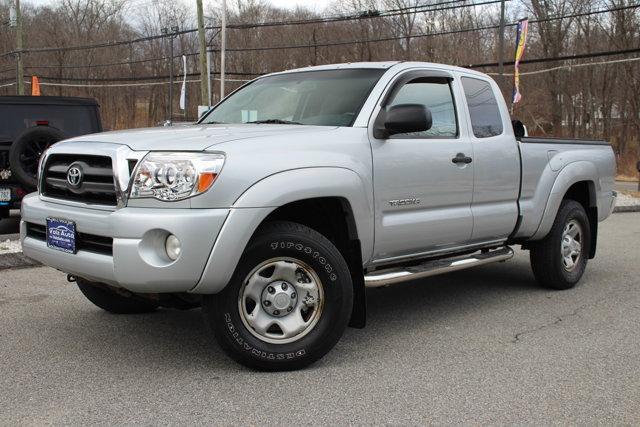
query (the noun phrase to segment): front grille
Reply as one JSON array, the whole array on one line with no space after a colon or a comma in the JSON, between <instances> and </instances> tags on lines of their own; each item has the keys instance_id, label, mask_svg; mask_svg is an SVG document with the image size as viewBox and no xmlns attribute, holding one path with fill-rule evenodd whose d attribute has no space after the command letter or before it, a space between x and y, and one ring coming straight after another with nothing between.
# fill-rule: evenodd
<instances>
[{"instance_id":1,"label":"front grille","mask_svg":"<svg viewBox=\"0 0 640 427\"><path fill-rule=\"evenodd\" d=\"M42 185L42 194L49 197L86 203L112 206L116 206L117 201L111 157L87 155L51 154L48 158L44 168L44 175ZM82 177L78 186L72 186L67 179L68 170L73 166L78 167L82 172Z\"/></svg>"},{"instance_id":2,"label":"front grille","mask_svg":"<svg viewBox=\"0 0 640 427\"><path fill-rule=\"evenodd\" d=\"M76 249L79 251L83 251L112 256L113 252L113 239L109 237L100 236L84 233L76 232ZM46 226L33 223L26 223L26 232L27 236L40 241L46 242Z\"/></svg>"}]
</instances>

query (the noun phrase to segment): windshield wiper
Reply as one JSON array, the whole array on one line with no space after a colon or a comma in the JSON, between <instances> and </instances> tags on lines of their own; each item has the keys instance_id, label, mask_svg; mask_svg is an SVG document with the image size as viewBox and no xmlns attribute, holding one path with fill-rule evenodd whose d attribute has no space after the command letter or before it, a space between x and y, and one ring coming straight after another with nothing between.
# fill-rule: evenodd
<instances>
[{"instance_id":1,"label":"windshield wiper","mask_svg":"<svg viewBox=\"0 0 640 427\"><path fill-rule=\"evenodd\" d=\"M285 120L277 119L266 119L264 120L260 120L248 122L245 123L248 124L287 124L298 125L302 125L302 123L298 122Z\"/></svg>"}]
</instances>

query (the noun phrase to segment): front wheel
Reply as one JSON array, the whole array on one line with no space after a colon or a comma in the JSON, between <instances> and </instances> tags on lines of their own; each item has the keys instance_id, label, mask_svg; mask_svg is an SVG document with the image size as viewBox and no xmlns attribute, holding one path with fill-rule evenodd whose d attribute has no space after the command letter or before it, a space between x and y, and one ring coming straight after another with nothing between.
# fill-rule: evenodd
<instances>
[{"instance_id":1,"label":"front wheel","mask_svg":"<svg viewBox=\"0 0 640 427\"><path fill-rule=\"evenodd\" d=\"M564 200L561 205L549 234L542 240L536 243L531 247L530 256L532 270L537 281L546 287L562 290L574 287L585 273L591 241L590 226L588 217L582 205L574 200Z\"/></svg>"},{"instance_id":2,"label":"front wheel","mask_svg":"<svg viewBox=\"0 0 640 427\"><path fill-rule=\"evenodd\" d=\"M214 331L217 340L226 353L241 364L256 369L277 371L298 369L313 363L329 351L341 337L349 321L352 305L353 291L350 273L345 261L336 247L322 235L304 225L288 222L275 222L268 224L259 230L249 243L229 284L221 293L205 297L203 307L205 315Z\"/></svg>"}]
</instances>

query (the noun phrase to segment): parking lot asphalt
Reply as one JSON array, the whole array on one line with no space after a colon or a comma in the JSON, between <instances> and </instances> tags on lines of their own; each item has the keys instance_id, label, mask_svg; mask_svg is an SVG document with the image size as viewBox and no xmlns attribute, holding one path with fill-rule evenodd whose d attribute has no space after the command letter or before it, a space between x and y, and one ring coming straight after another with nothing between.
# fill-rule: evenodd
<instances>
[{"instance_id":1,"label":"parking lot asphalt","mask_svg":"<svg viewBox=\"0 0 640 427\"><path fill-rule=\"evenodd\" d=\"M61 273L45 267L0 271L0 424L275 424L421 424L425 423L540 424L640 424L640 213L620 213L601 224L598 257L589 263L587 274L576 289L561 292L542 289L534 282L526 252L519 251L513 261L368 292L369 316L366 330L349 329L331 353L307 370L285 373L264 373L247 370L228 359L214 343L198 311L163 310L149 315L110 315L91 305Z\"/></svg>"}]
</instances>

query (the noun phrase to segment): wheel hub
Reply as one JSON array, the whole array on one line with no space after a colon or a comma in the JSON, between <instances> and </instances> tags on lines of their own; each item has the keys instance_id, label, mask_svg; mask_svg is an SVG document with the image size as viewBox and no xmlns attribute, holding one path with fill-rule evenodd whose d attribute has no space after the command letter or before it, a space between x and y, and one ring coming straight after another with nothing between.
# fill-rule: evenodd
<instances>
[{"instance_id":1,"label":"wheel hub","mask_svg":"<svg viewBox=\"0 0 640 427\"><path fill-rule=\"evenodd\" d=\"M292 286L288 281L279 281L279 280L266 285L262 292L262 305L265 311L269 314L276 317L281 317L286 315L291 312L298 302L298 296L294 286Z\"/></svg>"},{"instance_id":2,"label":"wheel hub","mask_svg":"<svg viewBox=\"0 0 640 427\"><path fill-rule=\"evenodd\" d=\"M561 255L564 268L568 271L573 271L579 263L582 255L582 229L579 223L575 220L572 220L567 223L563 231L561 243Z\"/></svg>"},{"instance_id":3,"label":"wheel hub","mask_svg":"<svg viewBox=\"0 0 640 427\"><path fill-rule=\"evenodd\" d=\"M238 301L240 316L247 329L256 337L266 342L282 344L296 341L310 332L319 321L323 308L323 299L324 293L322 283L316 272L308 265L301 260L285 257L279 257L264 261L252 270L244 280L244 284L240 290Z\"/></svg>"}]
</instances>

